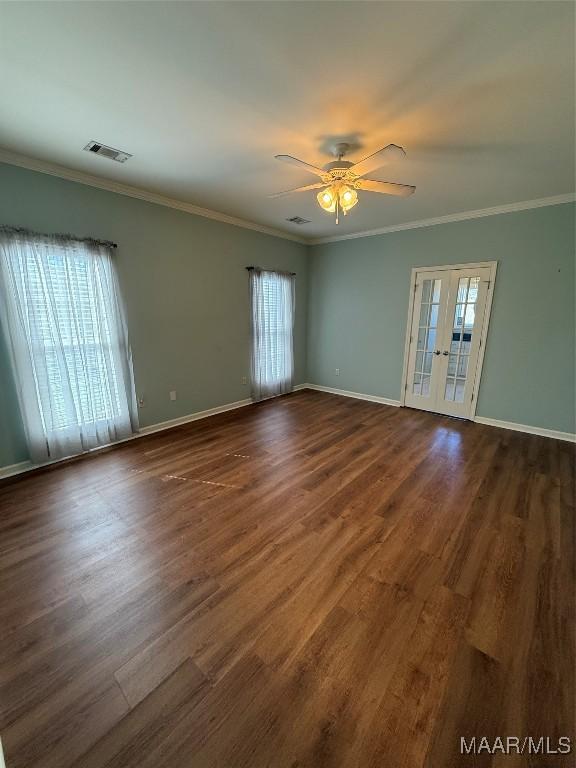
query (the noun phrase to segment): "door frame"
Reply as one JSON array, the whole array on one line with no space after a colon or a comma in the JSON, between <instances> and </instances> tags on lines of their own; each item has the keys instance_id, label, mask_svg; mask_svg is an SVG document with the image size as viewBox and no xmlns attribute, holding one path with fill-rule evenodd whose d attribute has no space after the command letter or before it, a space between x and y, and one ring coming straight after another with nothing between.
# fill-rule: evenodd
<instances>
[{"instance_id":1,"label":"door frame","mask_svg":"<svg viewBox=\"0 0 576 768\"><path fill-rule=\"evenodd\" d=\"M474 374L473 390L470 411L467 418L473 420L475 416L486 344L486 340L490 317L498 262L493 260L484 262L476 262L452 264L437 266L430 266L412 267L411 272L408 313L405 340L400 405L405 406L410 348L412 323L414 308L414 299L416 292L417 274L425 272L450 271L460 269L469 269L490 268L490 282L487 293L486 304L482 326L480 330L480 345L476 367Z\"/></svg>"}]
</instances>

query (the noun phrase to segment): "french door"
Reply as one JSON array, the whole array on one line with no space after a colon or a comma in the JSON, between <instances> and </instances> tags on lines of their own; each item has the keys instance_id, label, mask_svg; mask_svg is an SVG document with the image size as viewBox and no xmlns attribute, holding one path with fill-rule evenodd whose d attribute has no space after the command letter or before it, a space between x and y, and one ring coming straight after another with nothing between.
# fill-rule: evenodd
<instances>
[{"instance_id":1,"label":"french door","mask_svg":"<svg viewBox=\"0 0 576 768\"><path fill-rule=\"evenodd\" d=\"M464 418L471 418L473 414L473 400L479 381L482 355L481 346L487 334L489 306L496 264L416 271L414 288L406 373L404 403L407 406Z\"/></svg>"}]
</instances>

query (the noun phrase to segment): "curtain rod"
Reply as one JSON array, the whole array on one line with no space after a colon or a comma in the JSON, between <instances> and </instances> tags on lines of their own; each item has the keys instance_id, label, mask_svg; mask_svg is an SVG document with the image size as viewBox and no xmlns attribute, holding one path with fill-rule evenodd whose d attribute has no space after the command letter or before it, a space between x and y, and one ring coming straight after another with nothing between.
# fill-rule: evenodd
<instances>
[{"instance_id":1,"label":"curtain rod","mask_svg":"<svg viewBox=\"0 0 576 768\"><path fill-rule=\"evenodd\" d=\"M264 271L274 271L293 276L297 276L295 272L287 272L280 270L274 270L253 266L246 266L245 269L249 271L257 270Z\"/></svg>"},{"instance_id":2,"label":"curtain rod","mask_svg":"<svg viewBox=\"0 0 576 768\"><path fill-rule=\"evenodd\" d=\"M50 234L37 232L26 228L11 227L6 225L0 225L0 232L4 232L10 234L30 235L40 237L69 239L78 242L86 242L113 248L117 248L118 247L117 243L108 240L104 240L96 238L75 236L68 233L54 233Z\"/></svg>"}]
</instances>

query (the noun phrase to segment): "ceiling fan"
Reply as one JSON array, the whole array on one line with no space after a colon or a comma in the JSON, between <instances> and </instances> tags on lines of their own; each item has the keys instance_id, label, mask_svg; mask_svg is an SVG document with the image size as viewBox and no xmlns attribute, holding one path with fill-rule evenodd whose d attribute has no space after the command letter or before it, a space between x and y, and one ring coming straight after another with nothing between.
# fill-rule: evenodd
<instances>
[{"instance_id":1,"label":"ceiling fan","mask_svg":"<svg viewBox=\"0 0 576 768\"><path fill-rule=\"evenodd\" d=\"M337 160L328 163L321 169L289 155L275 155L276 159L306 170L319 177L322 181L271 195L274 198L298 192L317 189L321 190L317 195L318 203L325 211L336 214L336 224L338 224L340 210L345 214L358 203L357 190L381 193L395 196L406 197L414 193L416 186L414 186L361 178L380 167L388 160L403 158L406 154L403 148L394 144L390 144L358 162L354 163L341 159L348 153L350 146L346 143L337 143L334 152Z\"/></svg>"}]
</instances>

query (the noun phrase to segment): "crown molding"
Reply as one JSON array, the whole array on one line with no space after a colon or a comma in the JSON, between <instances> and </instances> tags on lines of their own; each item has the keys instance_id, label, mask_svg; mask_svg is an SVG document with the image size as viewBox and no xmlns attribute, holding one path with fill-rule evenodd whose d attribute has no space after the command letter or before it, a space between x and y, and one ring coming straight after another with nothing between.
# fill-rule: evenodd
<instances>
[{"instance_id":1,"label":"crown molding","mask_svg":"<svg viewBox=\"0 0 576 768\"><path fill-rule=\"evenodd\" d=\"M502 214L550 206L572 202L576 202L576 193L568 193L566 194L532 200L513 203L482 209L468 211L404 223L356 233L318 238L308 240L308 245L317 245L373 236L406 230L433 226L441 224L456 222Z\"/></svg>"},{"instance_id":2,"label":"crown molding","mask_svg":"<svg viewBox=\"0 0 576 768\"><path fill-rule=\"evenodd\" d=\"M306 245L308 240L286 232L238 218L216 211L199 207L187 202L171 198L129 185L124 184L48 162L16 153L0 148L0 162L39 172L107 191L127 196L221 222Z\"/></svg>"},{"instance_id":3,"label":"crown molding","mask_svg":"<svg viewBox=\"0 0 576 768\"><path fill-rule=\"evenodd\" d=\"M576 193L571 193L533 200L513 203L482 209L461 212L428 219L418 220L355 233L316 238L306 238L208 209L183 201L157 194L141 188L121 183L0 148L0 162L24 168L107 191L116 193L214 220L309 246L324 244L443 224L567 203L576 202Z\"/></svg>"}]
</instances>

